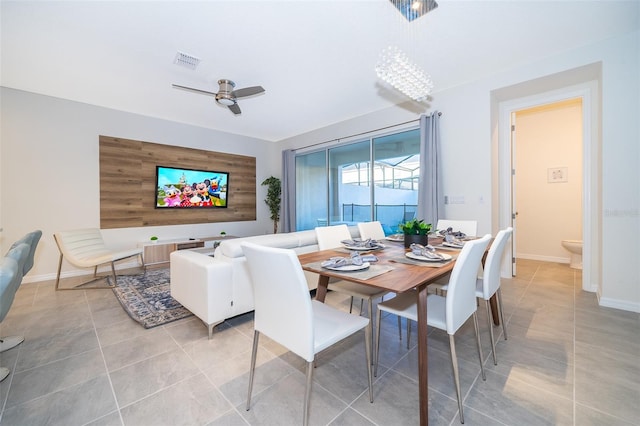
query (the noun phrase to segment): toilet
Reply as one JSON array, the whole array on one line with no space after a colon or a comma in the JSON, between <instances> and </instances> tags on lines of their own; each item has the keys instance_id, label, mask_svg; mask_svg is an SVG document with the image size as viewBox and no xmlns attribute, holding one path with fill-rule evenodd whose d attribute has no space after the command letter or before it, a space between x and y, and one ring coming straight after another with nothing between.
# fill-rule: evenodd
<instances>
[{"instance_id":1,"label":"toilet","mask_svg":"<svg viewBox=\"0 0 640 426\"><path fill-rule=\"evenodd\" d=\"M576 269L582 269L582 254L583 240L562 240L561 244L566 250L570 252L570 260L569 267Z\"/></svg>"}]
</instances>

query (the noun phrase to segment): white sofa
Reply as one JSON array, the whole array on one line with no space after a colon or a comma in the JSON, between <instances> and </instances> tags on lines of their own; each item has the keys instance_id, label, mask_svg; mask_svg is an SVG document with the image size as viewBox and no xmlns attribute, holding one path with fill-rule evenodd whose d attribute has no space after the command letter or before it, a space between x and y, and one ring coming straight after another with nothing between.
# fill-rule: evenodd
<instances>
[{"instance_id":1,"label":"white sofa","mask_svg":"<svg viewBox=\"0 0 640 426\"><path fill-rule=\"evenodd\" d=\"M241 244L246 241L266 246L291 249L300 254L318 250L316 235L314 230L246 237L224 240L215 251L215 257L199 252L187 250L174 251L170 255L170 280L171 296L202 320L208 326L209 338L212 337L213 328L226 319L254 310L252 284ZM317 288L318 274L304 271L310 290ZM359 237L357 227L349 227L352 237ZM277 271L264 271L271 274L277 277Z\"/></svg>"}]
</instances>

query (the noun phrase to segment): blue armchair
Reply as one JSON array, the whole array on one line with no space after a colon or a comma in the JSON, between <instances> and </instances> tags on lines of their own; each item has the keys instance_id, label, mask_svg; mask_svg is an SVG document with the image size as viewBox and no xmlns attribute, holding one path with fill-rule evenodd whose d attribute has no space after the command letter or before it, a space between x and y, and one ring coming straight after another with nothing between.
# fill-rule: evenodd
<instances>
[{"instance_id":1,"label":"blue armchair","mask_svg":"<svg viewBox=\"0 0 640 426\"><path fill-rule=\"evenodd\" d=\"M33 267L35 250L42 234L43 233L38 230L28 234L24 237L13 244L5 256L0 261L0 323L4 320L11 306L15 296L24 276ZM11 349L24 341L24 336L12 336L8 337L0 337L0 353ZM4 367L0 367L0 382L9 375L9 370Z\"/></svg>"}]
</instances>

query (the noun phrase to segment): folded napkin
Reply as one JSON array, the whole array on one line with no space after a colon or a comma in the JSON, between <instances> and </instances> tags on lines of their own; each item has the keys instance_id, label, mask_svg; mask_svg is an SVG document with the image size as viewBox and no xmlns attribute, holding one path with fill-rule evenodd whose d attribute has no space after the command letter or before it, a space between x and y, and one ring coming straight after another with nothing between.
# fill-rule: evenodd
<instances>
[{"instance_id":1,"label":"folded napkin","mask_svg":"<svg viewBox=\"0 0 640 426\"><path fill-rule=\"evenodd\" d=\"M446 236L445 234L445 240L447 244L459 247L463 247L465 243L465 242L451 234L447 234Z\"/></svg>"},{"instance_id":2,"label":"folded napkin","mask_svg":"<svg viewBox=\"0 0 640 426\"><path fill-rule=\"evenodd\" d=\"M363 265L364 262L375 262L379 259L374 255L365 255L363 256L356 252L353 252L349 258L345 257L333 257L321 263L321 267L341 267L351 265L356 265L358 266Z\"/></svg>"},{"instance_id":3,"label":"folded napkin","mask_svg":"<svg viewBox=\"0 0 640 426\"><path fill-rule=\"evenodd\" d=\"M369 239L363 240L359 239L347 240L342 240L341 243L347 246L352 247L372 248L376 248L380 246L379 245L377 241L370 238Z\"/></svg>"},{"instance_id":4,"label":"folded napkin","mask_svg":"<svg viewBox=\"0 0 640 426\"><path fill-rule=\"evenodd\" d=\"M445 230L443 230L439 231L440 235L444 236L446 240L446 236L451 236L456 238L461 239L466 237L466 234L460 231L455 231L450 227Z\"/></svg>"},{"instance_id":5,"label":"folded napkin","mask_svg":"<svg viewBox=\"0 0 640 426\"><path fill-rule=\"evenodd\" d=\"M415 255L420 256L431 259L444 260L444 256L436 252L434 247L430 245L424 246L413 242L410 246L411 252Z\"/></svg>"}]
</instances>

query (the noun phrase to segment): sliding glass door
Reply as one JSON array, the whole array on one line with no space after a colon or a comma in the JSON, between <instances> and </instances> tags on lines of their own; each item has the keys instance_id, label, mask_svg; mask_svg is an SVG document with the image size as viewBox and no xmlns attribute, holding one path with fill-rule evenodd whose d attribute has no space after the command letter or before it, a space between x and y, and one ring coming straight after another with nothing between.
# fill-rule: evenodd
<instances>
[{"instance_id":1,"label":"sliding glass door","mask_svg":"<svg viewBox=\"0 0 640 426\"><path fill-rule=\"evenodd\" d=\"M420 146L419 129L393 134L373 139L374 177L374 217L382 223L386 234L395 233L399 223L414 218L416 213L418 198L418 184L420 173L419 163L420 159Z\"/></svg>"},{"instance_id":2,"label":"sliding glass door","mask_svg":"<svg viewBox=\"0 0 640 426\"><path fill-rule=\"evenodd\" d=\"M325 226L329 224L328 203L327 152L325 150L302 155L296 156L295 166L296 172L296 230L300 230L313 229L317 226Z\"/></svg>"},{"instance_id":3,"label":"sliding glass door","mask_svg":"<svg viewBox=\"0 0 640 426\"><path fill-rule=\"evenodd\" d=\"M360 221L371 221L371 211L370 207L372 198L370 181L371 177L370 163L371 155L370 140L363 141L329 149L329 198L330 224L346 223L352 225Z\"/></svg>"},{"instance_id":4,"label":"sliding glass door","mask_svg":"<svg viewBox=\"0 0 640 426\"><path fill-rule=\"evenodd\" d=\"M419 170L419 129L407 131L370 138L322 150L296 156L296 230L312 229L316 227L344 223L351 225L366 221L379 220L387 234L397 232L397 224L414 216L417 204Z\"/></svg>"}]
</instances>

